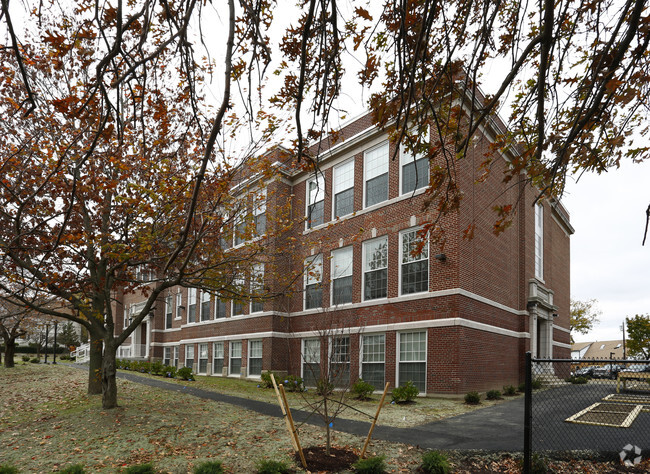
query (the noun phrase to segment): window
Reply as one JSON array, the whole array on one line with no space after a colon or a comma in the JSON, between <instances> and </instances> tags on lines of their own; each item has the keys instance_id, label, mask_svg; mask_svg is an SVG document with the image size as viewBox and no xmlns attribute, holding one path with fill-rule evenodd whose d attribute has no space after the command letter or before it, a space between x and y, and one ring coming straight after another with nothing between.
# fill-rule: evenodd
<instances>
[{"instance_id":1,"label":"window","mask_svg":"<svg viewBox=\"0 0 650 474\"><path fill-rule=\"evenodd\" d=\"M401 177L401 188L402 194L406 194L411 193L418 189L425 187L429 184L429 162L427 154L422 152L416 153L412 150L407 152L406 146L402 143L400 153ZM423 146L429 142L428 127L427 131L424 135L423 140ZM408 136L403 139L408 141Z\"/></svg>"},{"instance_id":2,"label":"window","mask_svg":"<svg viewBox=\"0 0 650 474\"><path fill-rule=\"evenodd\" d=\"M248 375L261 375L262 370L263 346L262 340L258 340L249 342L248 361Z\"/></svg>"},{"instance_id":3,"label":"window","mask_svg":"<svg viewBox=\"0 0 650 474\"><path fill-rule=\"evenodd\" d=\"M244 305L241 301L237 300L233 300L232 305L232 316L244 315ZM245 282L243 278L237 277L233 279L233 285L236 292L241 294L244 290L244 286Z\"/></svg>"},{"instance_id":4,"label":"window","mask_svg":"<svg viewBox=\"0 0 650 474\"><path fill-rule=\"evenodd\" d=\"M369 300L387 297L387 251L388 237L377 239L364 243L364 300Z\"/></svg>"},{"instance_id":5,"label":"window","mask_svg":"<svg viewBox=\"0 0 650 474\"><path fill-rule=\"evenodd\" d=\"M401 294L410 294L428 291L428 269L429 265L428 256L428 242L424 241L418 234L418 230L410 230L400 234L401 242Z\"/></svg>"},{"instance_id":6,"label":"window","mask_svg":"<svg viewBox=\"0 0 650 474\"><path fill-rule=\"evenodd\" d=\"M398 381L400 386L404 384L408 381L412 381L421 393L426 392L426 331L419 332L408 332L399 334L399 366Z\"/></svg>"},{"instance_id":7,"label":"window","mask_svg":"<svg viewBox=\"0 0 650 474\"><path fill-rule=\"evenodd\" d=\"M179 364L179 353L180 347L178 346L174 346L173 349L173 366L177 368L178 368Z\"/></svg>"},{"instance_id":8,"label":"window","mask_svg":"<svg viewBox=\"0 0 650 474\"><path fill-rule=\"evenodd\" d=\"M388 199L388 179L389 157L389 148L388 143L384 143L365 152L364 157L365 189L365 193L366 207L382 202Z\"/></svg>"},{"instance_id":9,"label":"window","mask_svg":"<svg viewBox=\"0 0 650 474\"><path fill-rule=\"evenodd\" d=\"M127 308L124 309L123 323L123 327L124 329L128 327L129 323L129 309Z\"/></svg>"},{"instance_id":10,"label":"window","mask_svg":"<svg viewBox=\"0 0 650 474\"><path fill-rule=\"evenodd\" d=\"M263 235L266 231L266 208L267 194L266 189L264 189L255 194L253 200L253 220L255 231L255 235L259 236Z\"/></svg>"},{"instance_id":11,"label":"window","mask_svg":"<svg viewBox=\"0 0 650 474\"><path fill-rule=\"evenodd\" d=\"M173 297L171 294L166 296L165 301L165 328L168 329L172 328L173 308Z\"/></svg>"},{"instance_id":12,"label":"window","mask_svg":"<svg viewBox=\"0 0 650 474\"><path fill-rule=\"evenodd\" d=\"M322 307L322 255L308 257L305 261L305 270L306 274L305 287L305 309L312 309Z\"/></svg>"},{"instance_id":13,"label":"window","mask_svg":"<svg viewBox=\"0 0 650 474\"><path fill-rule=\"evenodd\" d=\"M224 357L224 342L215 342L213 345L213 373L219 375L223 375Z\"/></svg>"},{"instance_id":14,"label":"window","mask_svg":"<svg viewBox=\"0 0 650 474\"><path fill-rule=\"evenodd\" d=\"M182 315L181 312L183 308L182 301L182 293L180 289L179 289L176 295L176 319L181 319Z\"/></svg>"},{"instance_id":15,"label":"window","mask_svg":"<svg viewBox=\"0 0 650 474\"><path fill-rule=\"evenodd\" d=\"M535 205L535 277L543 281L543 207L541 203Z\"/></svg>"},{"instance_id":16,"label":"window","mask_svg":"<svg viewBox=\"0 0 650 474\"><path fill-rule=\"evenodd\" d=\"M224 300L220 297L217 296L215 299L215 319L225 318L226 316L226 304Z\"/></svg>"},{"instance_id":17,"label":"window","mask_svg":"<svg viewBox=\"0 0 650 474\"><path fill-rule=\"evenodd\" d=\"M187 323L196 323L196 312L197 296L197 292L196 288L188 288L188 306L187 319Z\"/></svg>"},{"instance_id":18,"label":"window","mask_svg":"<svg viewBox=\"0 0 650 474\"><path fill-rule=\"evenodd\" d=\"M303 366L302 368L303 372L303 378L305 385L311 386L315 386L320 377L320 339L307 339L303 341L303 350L302 354Z\"/></svg>"},{"instance_id":19,"label":"window","mask_svg":"<svg viewBox=\"0 0 650 474\"><path fill-rule=\"evenodd\" d=\"M193 368L194 362L194 345L186 345L185 348L185 367Z\"/></svg>"},{"instance_id":20,"label":"window","mask_svg":"<svg viewBox=\"0 0 650 474\"><path fill-rule=\"evenodd\" d=\"M366 335L362 336L362 349L361 372L361 378L375 387L376 390L382 390L385 384L385 335L381 334L379 335Z\"/></svg>"},{"instance_id":21,"label":"window","mask_svg":"<svg viewBox=\"0 0 650 474\"><path fill-rule=\"evenodd\" d=\"M350 382L350 338L347 336L343 337L335 337L330 340L331 348L331 355L330 380L338 387L348 387Z\"/></svg>"},{"instance_id":22,"label":"window","mask_svg":"<svg viewBox=\"0 0 650 474\"><path fill-rule=\"evenodd\" d=\"M251 286L251 293L253 296L258 295L262 296L264 288L264 264L255 264L252 270L250 286ZM256 299L252 299L250 313L261 312L264 310L264 304L262 300Z\"/></svg>"},{"instance_id":23,"label":"window","mask_svg":"<svg viewBox=\"0 0 650 474\"><path fill-rule=\"evenodd\" d=\"M343 304L352 302L352 276L353 250L351 246L344 248L332 251L332 304L335 305Z\"/></svg>"},{"instance_id":24,"label":"window","mask_svg":"<svg viewBox=\"0 0 650 474\"><path fill-rule=\"evenodd\" d=\"M198 373L203 374L207 374L208 354L208 343L203 343L198 346L199 350L198 369Z\"/></svg>"},{"instance_id":25,"label":"window","mask_svg":"<svg viewBox=\"0 0 650 474\"><path fill-rule=\"evenodd\" d=\"M334 168L334 216L339 217L344 216L353 212L354 204L354 160L350 160L345 163Z\"/></svg>"},{"instance_id":26,"label":"window","mask_svg":"<svg viewBox=\"0 0 650 474\"><path fill-rule=\"evenodd\" d=\"M241 375L241 368L242 346L242 342L230 342L230 356L229 354L230 361L230 371L229 371L231 375Z\"/></svg>"},{"instance_id":27,"label":"window","mask_svg":"<svg viewBox=\"0 0 650 474\"><path fill-rule=\"evenodd\" d=\"M171 365L172 361L172 347L164 347L163 364L163 365L167 366Z\"/></svg>"},{"instance_id":28,"label":"window","mask_svg":"<svg viewBox=\"0 0 650 474\"><path fill-rule=\"evenodd\" d=\"M211 297L209 292L205 291L201 291L201 296L200 317L200 321L206 321L210 320L210 301Z\"/></svg>"},{"instance_id":29,"label":"window","mask_svg":"<svg viewBox=\"0 0 650 474\"><path fill-rule=\"evenodd\" d=\"M307 229L324 223L324 206L325 184L324 177L320 175L307 181L308 204L307 213Z\"/></svg>"},{"instance_id":30,"label":"window","mask_svg":"<svg viewBox=\"0 0 650 474\"><path fill-rule=\"evenodd\" d=\"M234 242L235 246L239 245L247 240L246 235L246 215L245 211L241 211L236 214L234 221Z\"/></svg>"}]
</instances>

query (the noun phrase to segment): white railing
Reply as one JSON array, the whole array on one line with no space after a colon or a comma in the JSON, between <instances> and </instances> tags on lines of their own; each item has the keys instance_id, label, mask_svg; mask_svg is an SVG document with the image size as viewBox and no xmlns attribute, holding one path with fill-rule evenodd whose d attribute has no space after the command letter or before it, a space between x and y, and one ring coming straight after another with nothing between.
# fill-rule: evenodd
<instances>
[{"instance_id":1,"label":"white railing","mask_svg":"<svg viewBox=\"0 0 650 474\"><path fill-rule=\"evenodd\" d=\"M131 344L127 345L118 347L117 358L122 359L139 359L146 358L146 344Z\"/></svg>"},{"instance_id":2,"label":"white railing","mask_svg":"<svg viewBox=\"0 0 650 474\"><path fill-rule=\"evenodd\" d=\"M89 361L90 357L90 343L86 343L78 347L75 351L71 352L71 357L74 357L76 363L84 363Z\"/></svg>"}]
</instances>

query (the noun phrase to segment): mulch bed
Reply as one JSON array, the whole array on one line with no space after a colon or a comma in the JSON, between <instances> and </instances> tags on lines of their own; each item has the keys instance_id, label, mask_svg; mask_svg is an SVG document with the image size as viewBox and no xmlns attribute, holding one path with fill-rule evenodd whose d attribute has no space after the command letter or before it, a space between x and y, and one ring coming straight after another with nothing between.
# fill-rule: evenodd
<instances>
[{"instance_id":1,"label":"mulch bed","mask_svg":"<svg viewBox=\"0 0 650 474\"><path fill-rule=\"evenodd\" d=\"M312 446L303 449L304 456L309 470L319 472L339 472L350 468L351 465L358 460L358 454L346 448L331 447L329 456L326 453L326 447L322 446ZM297 452L295 457L298 464L301 465L301 461Z\"/></svg>"}]
</instances>

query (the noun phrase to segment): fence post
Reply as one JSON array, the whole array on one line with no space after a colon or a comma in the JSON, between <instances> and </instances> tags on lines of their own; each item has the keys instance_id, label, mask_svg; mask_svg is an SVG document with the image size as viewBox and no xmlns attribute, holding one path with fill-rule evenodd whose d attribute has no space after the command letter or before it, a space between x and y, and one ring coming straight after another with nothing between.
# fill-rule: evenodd
<instances>
[{"instance_id":1,"label":"fence post","mask_svg":"<svg viewBox=\"0 0 650 474\"><path fill-rule=\"evenodd\" d=\"M525 361L525 393L524 430L524 451L523 474L530 474L531 470L532 450L532 356L531 352L526 352Z\"/></svg>"}]
</instances>

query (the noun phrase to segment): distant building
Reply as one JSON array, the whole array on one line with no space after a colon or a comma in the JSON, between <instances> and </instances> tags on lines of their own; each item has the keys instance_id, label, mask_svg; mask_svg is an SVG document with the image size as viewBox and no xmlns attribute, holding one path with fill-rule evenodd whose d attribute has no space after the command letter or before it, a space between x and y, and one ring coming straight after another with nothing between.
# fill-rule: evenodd
<instances>
[{"instance_id":1,"label":"distant building","mask_svg":"<svg viewBox=\"0 0 650 474\"><path fill-rule=\"evenodd\" d=\"M586 342L574 343L571 348L571 359L597 359L601 360L608 359L624 359L624 349L622 340L613 340L611 341L604 341Z\"/></svg>"}]
</instances>

